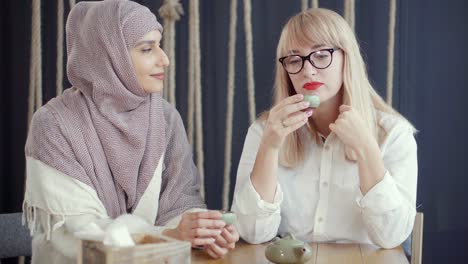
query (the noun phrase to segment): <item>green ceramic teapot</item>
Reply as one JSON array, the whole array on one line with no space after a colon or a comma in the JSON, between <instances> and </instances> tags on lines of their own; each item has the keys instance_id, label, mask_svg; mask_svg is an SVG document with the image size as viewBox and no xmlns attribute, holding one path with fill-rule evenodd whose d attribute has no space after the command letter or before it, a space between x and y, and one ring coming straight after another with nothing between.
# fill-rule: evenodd
<instances>
[{"instance_id":1,"label":"green ceramic teapot","mask_svg":"<svg viewBox=\"0 0 468 264\"><path fill-rule=\"evenodd\" d=\"M274 263L279 264L301 264L306 262L312 258L312 248L306 243L302 241L298 240L291 234L287 234L284 238L275 238L272 243L267 246L265 250L265 255L268 260Z\"/></svg>"}]
</instances>

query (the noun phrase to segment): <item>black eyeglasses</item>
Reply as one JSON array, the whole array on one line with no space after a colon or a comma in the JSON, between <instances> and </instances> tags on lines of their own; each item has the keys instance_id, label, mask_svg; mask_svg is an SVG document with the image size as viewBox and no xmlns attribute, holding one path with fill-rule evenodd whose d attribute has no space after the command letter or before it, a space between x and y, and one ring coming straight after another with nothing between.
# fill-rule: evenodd
<instances>
[{"instance_id":1,"label":"black eyeglasses","mask_svg":"<svg viewBox=\"0 0 468 264\"><path fill-rule=\"evenodd\" d=\"M312 52L308 56L292 55L286 56L278 59L279 61L287 72L290 74L297 74L303 69L305 61L308 60L311 64L313 66L318 69L324 69L330 66L332 62L333 57L333 53L341 48L331 48L329 49L324 49Z\"/></svg>"}]
</instances>

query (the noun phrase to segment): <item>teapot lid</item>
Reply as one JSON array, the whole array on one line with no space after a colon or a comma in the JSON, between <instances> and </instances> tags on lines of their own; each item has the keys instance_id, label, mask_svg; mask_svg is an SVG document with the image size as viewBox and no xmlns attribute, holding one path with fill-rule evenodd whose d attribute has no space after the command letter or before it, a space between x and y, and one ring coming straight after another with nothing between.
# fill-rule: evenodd
<instances>
[{"instance_id":1,"label":"teapot lid","mask_svg":"<svg viewBox=\"0 0 468 264\"><path fill-rule=\"evenodd\" d=\"M300 247L304 245L305 243L302 241L295 239L295 237L293 235L289 234L284 237L274 242L276 244L280 246L291 247Z\"/></svg>"}]
</instances>

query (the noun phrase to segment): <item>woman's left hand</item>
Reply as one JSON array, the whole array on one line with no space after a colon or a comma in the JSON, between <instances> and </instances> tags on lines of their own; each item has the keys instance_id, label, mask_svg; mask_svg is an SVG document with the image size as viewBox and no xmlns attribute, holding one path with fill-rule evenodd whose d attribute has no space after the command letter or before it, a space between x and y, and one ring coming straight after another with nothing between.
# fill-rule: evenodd
<instances>
[{"instance_id":1,"label":"woman's left hand","mask_svg":"<svg viewBox=\"0 0 468 264\"><path fill-rule=\"evenodd\" d=\"M235 248L235 244L239 239L239 235L234 225L229 225L224 228L220 235L215 238L215 243L211 244L205 246L205 251L213 258L221 258L225 256L229 251Z\"/></svg>"},{"instance_id":2,"label":"woman's left hand","mask_svg":"<svg viewBox=\"0 0 468 264\"><path fill-rule=\"evenodd\" d=\"M348 105L341 105L339 109L340 113L338 117L334 123L330 124L329 128L337 135L344 144L359 155L362 149L366 147L370 143L369 139L373 140L374 137L372 135L364 120L357 110Z\"/></svg>"}]
</instances>

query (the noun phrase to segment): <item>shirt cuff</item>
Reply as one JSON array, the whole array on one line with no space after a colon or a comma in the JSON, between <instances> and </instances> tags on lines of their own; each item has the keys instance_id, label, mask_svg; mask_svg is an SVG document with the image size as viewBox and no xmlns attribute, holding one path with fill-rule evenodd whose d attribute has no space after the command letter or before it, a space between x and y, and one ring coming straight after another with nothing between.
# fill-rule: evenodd
<instances>
[{"instance_id":1,"label":"shirt cuff","mask_svg":"<svg viewBox=\"0 0 468 264\"><path fill-rule=\"evenodd\" d=\"M375 185L364 195L362 193L359 187L357 189L357 195L356 202L360 208L373 214L381 214L392 210L400 207L402 203L402 199L399 191L393 178L387 170L383 179Z\"/></svg>"},{"instance_id":2,"label":"shirt cuff","mask_svg":"<svg viewBox=\"0 0 468 264\"><path fill-rule=\"evenodd\" d=\"M241 194L242 195L237 196L243 201L238 204L242 204L243 209L244 213L248 214L265 215L271 215L271 214L279 211L281 204L283 200L283 193L279 184L277 182L273 203L271 203L261 199L260 195L258 193L255 189L250 179L246 183Z\"/></svg>"}]
</instances>

